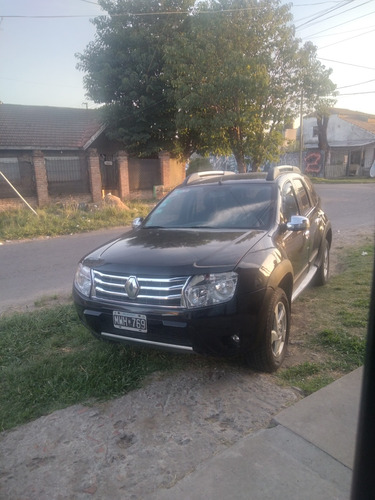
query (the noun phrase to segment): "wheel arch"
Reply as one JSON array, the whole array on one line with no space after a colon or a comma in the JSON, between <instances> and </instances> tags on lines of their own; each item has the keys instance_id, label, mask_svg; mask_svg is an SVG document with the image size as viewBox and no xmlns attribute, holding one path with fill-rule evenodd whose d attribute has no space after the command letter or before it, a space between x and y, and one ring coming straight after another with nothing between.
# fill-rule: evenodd
<instances>
[{"instance_id":1,"label":"wheel arch","mask_svg":"<svg viewBox=\"0 0 375 500\"><path fill-rule=\"evenodd\" d=\"M274 271L271 275L269 279L268 286L273 289L279 288L283 289L290 303L293 291L294 274L292 266L290 260L284 260L276 267Z\"/></svg>"}]
</instances>

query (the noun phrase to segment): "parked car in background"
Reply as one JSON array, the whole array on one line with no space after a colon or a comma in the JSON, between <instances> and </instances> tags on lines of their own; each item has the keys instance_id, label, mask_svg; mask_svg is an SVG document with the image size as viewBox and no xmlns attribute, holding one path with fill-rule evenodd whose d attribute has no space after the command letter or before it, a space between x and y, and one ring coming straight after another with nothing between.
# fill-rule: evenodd
<instances>
[{"instance_id":1,"label":"parked car in background","mask_svg":"<svg viewBox=\"0 0 375 500\"><path fill-rule=\"evenodd\" d=\"M329 276L329 255L332 239L331 226L310 180L295 167L281 166L264 173L237 174L210 171L193 174L158 203L146 218L134 221L133 229L89 254L79 262L73 286L73 296L80 319L96 337L107 340L179 351L221 356L240 354L255 369L272 372L281 365L285 357L289 336L292 302L311 281L324 286Z\"/></svg>"}]
</instances>

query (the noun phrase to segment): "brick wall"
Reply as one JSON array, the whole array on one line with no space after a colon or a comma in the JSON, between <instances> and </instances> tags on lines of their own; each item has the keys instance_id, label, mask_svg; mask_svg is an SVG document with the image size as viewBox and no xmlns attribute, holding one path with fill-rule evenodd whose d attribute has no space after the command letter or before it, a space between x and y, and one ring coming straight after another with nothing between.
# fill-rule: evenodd
<instances>
[{"instance_id":1,"label":"brick wall","mask_svg":"<svg viewBox=\"0 0 375 500\"><path fill-rule=\"evenodd\" d=\"M92 202L96 203L100 202L102 198L102 191L101 193L102 183L100 169L100 162L98 153L96 149L89 149L87 155L88 165L90 184L90 189L92 197Z\"/></svg>"},{"instance_id":2,"label":"brick wall","mask_svg":"<svg viewBox=\"0 0 375 500\"><path fill-rule=\"evenodd\" d=\"M119 180L118 178L118 187L119 197L122 199L129 197L130 191L129 175L128 154L123 151L119 151L114 159L117 163Z\"/></svg>"},{"instance_id":3,"label":"brick wall","mask_svg":"<svg viewBox=\"0 0 375 500\"><path fill-rule=\"evenodd\" d=\"M36 185L38 205L39 207L43 207L49 203L48 184L47 179L47 175L45 165L44 154L40 151L34 151L32 157Z\"/></svg>"},{"instance_id":4,"label":"brick wall","mask_svg":"<svg viewBox=\"0 0 375 500\"><path fill-rule=\"evenodd\" d=\"M143 191L131 189L131 182L130 184L132 161L125 151L118 151L115 156L118 169L118 191L120 199L148 199L154 195L153 185L162 185L163 193L167 192L182 182L185 176L185 168L183 163L171 157L168 152L161 152L158 160L146 160L147 166L141 168L142 175L150 176L149 182L144 183L148 187ZM31 206L37 206L42 207L50 203L61 201L59 197L49 195L47 175L43 151L32 151L32 167L34 174L36 189L36 197L28 197L27 200ZM77 201L99 203L102 198L102 182L100 168L100 160L98 150L93 148L87 151L86 156L91 195L75 193L65 195L64 199ZM19 198L15 198L0 199L0 211L12 207L25 206ZM139 168L144 160L136 159Z\"/></svg>"}]
</instances>

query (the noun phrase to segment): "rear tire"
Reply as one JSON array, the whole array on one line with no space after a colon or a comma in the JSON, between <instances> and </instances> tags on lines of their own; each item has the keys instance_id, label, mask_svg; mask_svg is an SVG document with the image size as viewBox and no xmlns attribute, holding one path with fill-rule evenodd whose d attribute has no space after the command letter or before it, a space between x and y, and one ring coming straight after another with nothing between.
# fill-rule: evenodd
<instances>
[{"instance_id":1,"label":"rear tire","mask_svg":"<svg viewBox=\"0 0 375 500\"><path fill-rule=\"evenodd\" d=\"M262 320L262 331L259 332L259 342L256 347L251 350L247 353L246 360L251 367L259 371L272 372L276 371L281 365L285 357L289 338L290 324L290 305L285 293L281 288L277 288L272 295L266 308L266 315L265 322Z\"/></svg>"},{"instance_id":2,"label":"rear tire","mask_svg":"<svg viewBox=\"0 0 375 500\"><path fill-rule=\"evenodd\" d=\"M329 256L330 248L327 239L325 239L322 244L322 261L315 275L314 285L319 286L324 286L328 282L329 276L330 260Z\"/></svg>"}]
</instances>

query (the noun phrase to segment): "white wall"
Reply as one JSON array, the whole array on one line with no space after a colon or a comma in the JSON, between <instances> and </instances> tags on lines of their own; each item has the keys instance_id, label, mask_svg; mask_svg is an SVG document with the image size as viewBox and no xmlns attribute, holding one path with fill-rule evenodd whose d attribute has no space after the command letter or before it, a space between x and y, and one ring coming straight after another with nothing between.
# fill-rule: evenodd
<instances>
[{"instance_id":1,"label":"white wall","mask_svg":"<svg viewBox=\"0 0 375 500\"><path fill-rule=\"evenodd\" d=\"M361 146L367 142L375 142L375 135L365 130L342 119L337 115L331 115L329 119L327 130L327 136L328 142L332 147ZM318 147L318 137L313 137L313 127L317 126L317 120L313 117L304 119L303 127L304 139L304 144L306 148Z\"/></svg>"}]
</instances>

